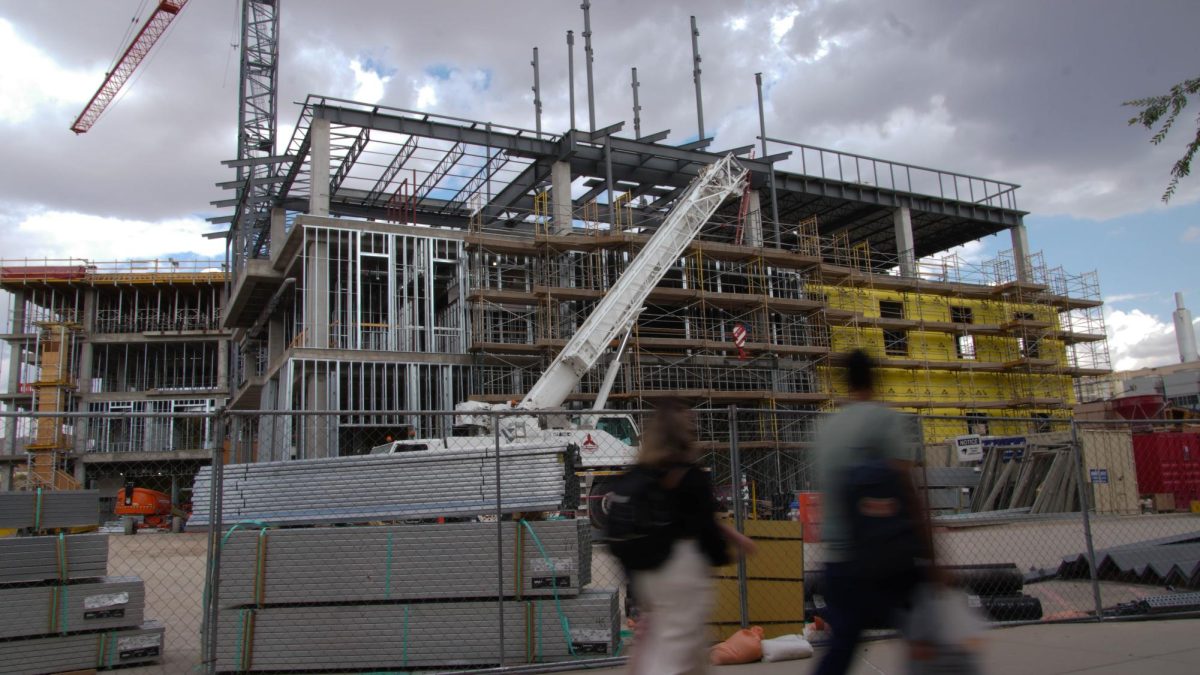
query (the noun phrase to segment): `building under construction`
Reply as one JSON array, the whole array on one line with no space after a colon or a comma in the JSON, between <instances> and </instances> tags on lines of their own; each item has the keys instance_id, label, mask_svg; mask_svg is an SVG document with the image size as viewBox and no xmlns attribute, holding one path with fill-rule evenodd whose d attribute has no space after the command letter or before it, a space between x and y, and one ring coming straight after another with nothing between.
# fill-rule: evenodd
<instances>
[{"instance_id":1,"label":"building under construction","mask_svg":"<svg viewBox=\"0 0 1200 675\"><path fill-rule=\"evenodd\" d=\"M80 260L0 260L0 286L8 295L9 312L3 338L8 344L7 388L2 397L7 410L40 412L38 417L5 417L0 467L5 490L17 473L26 487L63 488L90 486L87 466L99 465L115 488L123 477L150 481L177 492L183 477L188 483L198 464L207 462L219 440L210 414L225 403L228 393L228 332L220 329L221 307L227 276L221 261L175 260L96 263Z\"/></svg>"},{"instance_id":2,"label":"building under construction","mask_svg":"<svg viewBox=\"0 0 1200 675\"><path fill-rule=\"evenodd\" d=\"M446 411L467 398L498 402L519 399L626 266L699 170L731 152L751 172L744 193L719 210L649 298L634 328L610 406L647 408L663 397L683 398L705 409L737 404L739 444L778 467L799 466L814 412L835 405L841 390L830 355L861 344L879 356L885 367L883 397L910 411L963 416L924 433L939 440L968 430L1004 433L1003 417L1063 418L1073 402L1073 378L1110 370L1096 274L1070 275L1029 250L1015 185L773 140L782 153L755 160L751 147L714 149L709 138L681 146L664 144L665 133L631 138L620 124L593 132L549 133L311 96L284 156L259 160L265 170L240 185L231 235L232 286L223 321L233 332L233 409L282 411L244 432L259 460L359 453L400 428L420 436L449 434L450 419L392 412ZM1011 235L1012 248L994 261L968 262L948 253L954 247L993 234ZM702 418L702 434L714 449L728 443L730 421L724 410ZM602 374L590 373L572 398L580 406L593 399ZM288 416L289 411L330 411L328 416ZM267 194L243 186L272 185Z\"/></svg>"}]
</instances>

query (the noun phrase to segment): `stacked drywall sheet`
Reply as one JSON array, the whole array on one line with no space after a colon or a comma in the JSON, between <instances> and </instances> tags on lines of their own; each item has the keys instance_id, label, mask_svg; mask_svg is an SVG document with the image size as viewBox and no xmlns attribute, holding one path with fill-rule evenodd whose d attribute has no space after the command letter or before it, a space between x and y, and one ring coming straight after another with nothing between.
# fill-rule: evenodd
<instances>
[{"instance_id":1,"label":"stacked drywall sheet","mask_svg":"<svg viewBox=\"0 0 1200 675\"><path fill-rule=\"evenodd\" d=\"M422 667L454 667L499 664L502 637L506 664L560 661L574 657L614 655L620 629L617 592L590 591L558 601L507 601L501 606L497 600L320 606L284 606L222 610L218 621L219 641L215 668L220 672L241 671L388 670ZM505 616L501 633L499 615Z\"/></svg>"},{"instance_id":2,"label":"stacked drywall sheet","mask_svg":"<svg viewBox=\"0 0 1200 675\"><path fill-rule=\"evenodd\" d=\"M503 522L499 551L496 523L457 523L359 527L284 529L234 532L222 545L219 596L222 605L232 607L267 604L357 602L438 598L541 597L576 594L591 581L591 531L586 520L554 520L523 523ZM505 572L501 577L498 556L502 559Z\"/></svg>"},{"instance_id":3,"label":"stacked drywall sheet","mask_svg":"<svg viewBox=\"0 0 1200 675\"><path fill-rule=\"evenodd\" d=\"M420 452L232 465L223 468L222 523L256 520L275 524L347 523L495 513L497 509L497 477L501 484L499 509L506 513L575 509L579 489L575 480L573 455L566 447L531 444L506 445L498 463L492 448L435 452ZM194 485L194 512L187 526L192 529L206 528L213 522L209 500L211 467L201 468Z\"/></svg>"},{"instance_id":4,"label":"stacked drywall sheet","mask_svg":"<svg viewBox=\"0 0 1200 675\"><path fill-rule=\"evenodd\" d=\"M29 528L37 530L52 528L95 526L99 524L99 492L95 490L52 491L39 489L35 491L21 492L0 492L0 528L22 529Z\"/></svg>"},{"instance_id":5,"label":"stacked drywall sheet","mask_svg":"<svg viewBox=\"0 0 1200 675\"><path fill-rule=\"evenodd\" d=\"M25 537L0 538L0 584L89 578L105 576L107 570L108 536L99 534Z\"/></svg>"},{"instance_id":6,"label":"stacked drywall sheet","mask_svg":"<svg viewBox=\"0 0 1200 675\"><path fill-rule=\"evenodd\" d=\"M95 632L48 636L39 636L0 641L0 675L37 675L91 669L156 663L160 661L163 647L163 626L154 621L136 627Z\"/></svg>"},{"instance_id":7,"label":"stacked drywall sheet","mask_svg":"<svg viewBox=\"0 0 1200 675\"><path fill-rule=\"evenodd\" d=\"M15 537L0 539L0 675L56 672L158 662L163 648L163 627L143 622L145 591L141 580L135 577L105 577L107 567L108 537L104 534Z\"/></svg>"},{"instance_id":8,"label":"stacked drywall sheet","mask_svg":"<svg viewBox=\"0 0 1200 675\"><path fill-rule=\"evenodd\" d=\"M138 625L142 624L145 596L143 582L137 577L110 577L83 581L69 584L0 586L0 608L20 608L20 612L0 611L0 638L18 637L36 633L65 633L111 629Z\"/></svg>"}]
</instances>

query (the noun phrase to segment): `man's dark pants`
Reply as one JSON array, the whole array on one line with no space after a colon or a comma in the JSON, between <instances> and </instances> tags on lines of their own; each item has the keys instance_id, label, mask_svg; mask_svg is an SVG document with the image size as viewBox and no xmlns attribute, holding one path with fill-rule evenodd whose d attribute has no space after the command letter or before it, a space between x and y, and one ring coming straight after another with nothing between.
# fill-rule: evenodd
<instances>
[{"instance_id":1,"label":"man's dark pants","mask_svg":"<svg viewBox=\"0 0 1200 675\"><path fill-rule=\"evenodd\" d=\"M863 630L895 627L899 611L908 604L912 589L911 584L900 581L883 585L866 583L854 573L851 563L842 562L826 564L824 585L826 606L822 616L832 630L832 640L816 671L816 675L842 675L848 671Z\"/></svg>"}]
</instances>

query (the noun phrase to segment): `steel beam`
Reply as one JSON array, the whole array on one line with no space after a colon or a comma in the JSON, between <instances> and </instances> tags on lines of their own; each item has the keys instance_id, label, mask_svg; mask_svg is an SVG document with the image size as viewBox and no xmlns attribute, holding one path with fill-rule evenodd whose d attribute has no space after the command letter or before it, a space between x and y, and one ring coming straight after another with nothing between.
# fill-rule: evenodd
<instances>
[{"instance_id":1,"label":"steel beam","mask_svg":"<svg viewBox=\"0 0 1200 675\"><path fill-rule=\"evenodd\" d=\"M560 145L558 140L522 136L516 133L484 129L482 125L462 126L424 117L418 118L382 111L373 112L335 106L328 104L317 104L312 107L314 118L328 119L331 123L454 142L501 149L513 155L535 159L554 155L558 152Z\"/></svg>"}]
</instances>

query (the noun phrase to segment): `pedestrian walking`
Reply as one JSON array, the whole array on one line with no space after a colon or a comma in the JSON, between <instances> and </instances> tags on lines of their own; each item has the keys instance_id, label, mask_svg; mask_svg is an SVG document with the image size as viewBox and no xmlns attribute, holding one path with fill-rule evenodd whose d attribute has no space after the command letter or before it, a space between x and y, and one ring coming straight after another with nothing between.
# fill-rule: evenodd
<instances>
[{"instance_id":1,"label":"pedestrian walking","mask_svg":"<svg viewBox=\"0 0 1200 675\"><path fill-rule=\"evenodd\" d=\"M659 406L642 439L636 464L615 486L609 497L608 544L630 576L640 612L638 640L629 667L631 673L662 675L689 675L709 672L707 625L716 601L713 567L730 563L729 548L730 543L747 555L755 551L754 542L717 519L719 508L708 473L698 466L694 414L683 402L669 401Z\"/></svg>"},{"instance_id":2,"label":"pedestrian walking","mask_svg":"<svg viewBox=\"0 0 1200 675\"><path fill-rule=\"evenodd\" d=\"M816 670L819 675L839 675L848 671L863 629L897 627L919 584L927 578L932 558L932 540L911 477L914 441L903 416L875 400L875 367L872 357L858 349L842 359L851 401L823 424L816 438L818 470L822 491L822 537L826 545L824 618L832 630L831 644Z\"/></svg>"}]
</instances>

